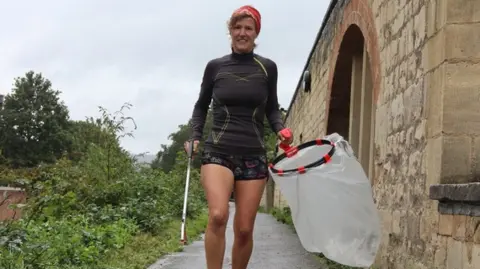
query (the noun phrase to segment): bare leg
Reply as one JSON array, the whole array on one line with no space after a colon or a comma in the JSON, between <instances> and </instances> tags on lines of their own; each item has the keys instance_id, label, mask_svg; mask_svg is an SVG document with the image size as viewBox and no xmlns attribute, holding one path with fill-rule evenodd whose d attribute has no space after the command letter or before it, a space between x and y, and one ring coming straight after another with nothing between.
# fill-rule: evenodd
<instances>
[{"instance_id":1,"label":"bare leg","mask_svg":"<svg viewBox=\"0 0 480 269\"><path fill-rule=\"evenodd\" d=\"M232 191L234 182L232 173L229 169L219 165L212 164L202 165L201 171L202 185L203 185L208 203L209 213L209 218L205 236L205 246L207 265L207 269L222 269L225 250L225 230L229 215L228 208L229 199Z\"/></svg>"},{"instance_id":2,"label":"bare leg","mask_svg":"<svg viewBox=\"0 0 480 269\"><path fill-rule=\"evenodd\" d=\"M259 180L240 180L236 182L235 189L235 195L236 211L234 219L234 242L232 252L232 269L246 269L253 249L253 233L254 225L258 208L265 186L266 181L264 178Z\"/></svg>"}]
</instances>

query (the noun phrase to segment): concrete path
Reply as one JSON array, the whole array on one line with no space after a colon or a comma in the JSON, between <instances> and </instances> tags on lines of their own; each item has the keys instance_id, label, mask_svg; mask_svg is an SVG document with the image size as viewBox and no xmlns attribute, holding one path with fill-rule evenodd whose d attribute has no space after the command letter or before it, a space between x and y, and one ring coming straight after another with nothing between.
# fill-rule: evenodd
<instances>
[{"instance_id":1,"label":"concrete path","mask_svg":"<svg viewBox=\"0 0 480 269\"><path fill-rule=\"evenodd\" d=\"M248 269L322 269L327 268L322 265L310 254L303 249L298 238L288 226L277 222L270 214L259 213L257 217L254 233L254 248ZM204 242L203 241L197 241L185 247L184 251L167 256L153 264L147 269L205 269L206 267L204 248ZM231 268L231 249L233 242L233 215L235 211L234 203L230 203L230 216L227 228L226 237L226 250L223 268L227 269Z\"/></svg>"}]
</instances>

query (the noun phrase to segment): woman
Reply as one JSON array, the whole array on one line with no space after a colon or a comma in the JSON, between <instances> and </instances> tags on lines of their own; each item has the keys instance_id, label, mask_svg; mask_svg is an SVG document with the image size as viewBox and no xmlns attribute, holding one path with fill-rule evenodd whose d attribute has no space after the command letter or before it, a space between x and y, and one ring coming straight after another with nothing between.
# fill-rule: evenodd
<instances>
[{"instance_id":1,"label":"woman","mask_svg":"<svg viewBox=\"0 0 480 269\"><path fill-rule=\"evenodd\" d=\"M286 139L279 135L284 126L277 98L277 67L274 61L254 53L255 40L261 30L261 14L251 6L242 6L232 14L228 26L231 39L231 53L208 62L205 69L198 99L194 107L192 118L192 135L190 140L185 143L185 150L188 150L190 143L194 142L194 153L202 136L205 120L209 105L212 100L213 120L212 130L204 146L202 157L201 180L208 201L209 219L205 237L207 269L221 269L225 250L225 231L229 214L228 210L230 194L234 190L236 209L234 220L234 241L232 253L232 269L246 269L254 246L252 234L257 211L268 175L263 120L266 115L272 129L276 132L284 143L291 144L291 138Z\"/></svg>"}]
</instances>

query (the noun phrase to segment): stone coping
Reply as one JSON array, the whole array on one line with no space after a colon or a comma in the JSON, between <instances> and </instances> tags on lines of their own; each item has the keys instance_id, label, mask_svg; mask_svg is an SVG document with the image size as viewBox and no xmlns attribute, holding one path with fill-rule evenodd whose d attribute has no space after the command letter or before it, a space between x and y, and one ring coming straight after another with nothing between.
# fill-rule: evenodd
<instances>
[{"instance_id":1,"label":"stone coping","mask_svg":"<svg viewBox=\"0 0 480 269\"><path fill-rule=\"evenodd\" d=\"M442 214L474 216L476 217L480 216L480 182L476 182L474 183L452 184L438 184L430 186L429 198L433 200L439 200L438 208L438 212Z\"/></svg>"},{"instance_id":2,"label":"stone coping","mask_svg":"<svg viewBox=\"0 0 480 269\"><path fill-rule=\"evenodd\" d=\"M10 187L0 186L0 191L22 191L24 190L20 188Z\"/></svg>"},{"instance_id":3,"label":"stone coping","mask_svg":"<svg viewBox=\"0 0 480 269\"><path fill-rule=\"evenodd\" d=\"M474 182L476 183L452 184L438 184L430 186L430 191L429 195L430 199L435 200L442 202L461 202L471 204L480 204L480 182Z\"/></svg>"},{"instance_id":4,"label":"stone coping","mask_svg":"<svg viewBox=\"0 0 480 269\"><path fill-rule=\"evenodd\" d=\"M475 205L458 203L448 203L440 202L438 205L438 211L440 214L451 215L461 215L475 217L480 217L480 207L479 205Z\"/></svg>"}]
</instances>

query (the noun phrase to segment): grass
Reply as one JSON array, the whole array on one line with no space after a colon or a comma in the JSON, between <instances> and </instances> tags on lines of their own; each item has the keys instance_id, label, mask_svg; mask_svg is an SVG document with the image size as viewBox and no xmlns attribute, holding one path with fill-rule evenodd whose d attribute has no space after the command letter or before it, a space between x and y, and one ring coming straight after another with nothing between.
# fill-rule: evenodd
<instances>
[{"instance_id":1,"label":"grass","mask_svg":"<svg viewBox=\"0 0 480 269\"><path fill-rule=\"evenodd\" d=\"M115 269L144 269L154 263L163 256L170 253L183 251L183 245L180 244L180 220L176 220L171 222L163 232L159 235L143 234L137 236L124 248L120 250L112 252L103 263L108 265L108 268ZM187 236L189 243L199 238L205 230L208 218L207 212L205 211L198 217L187 222Z\"/></svg>"}]
</instances>

